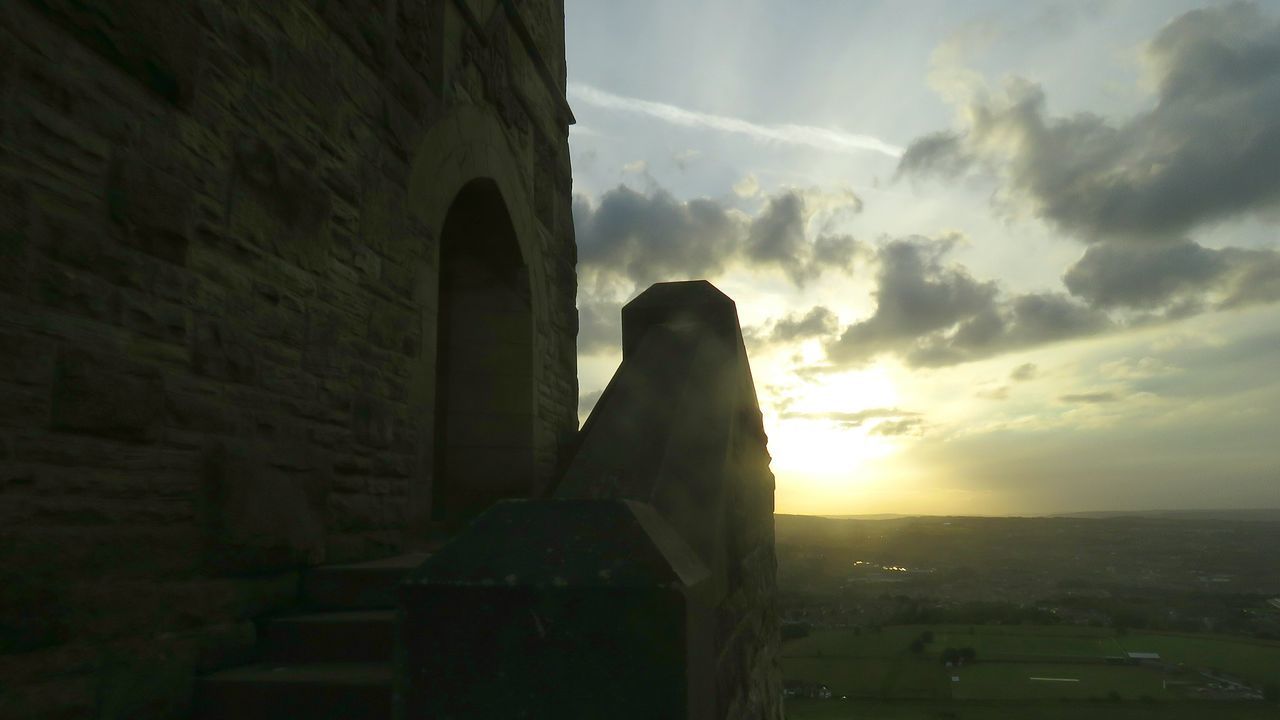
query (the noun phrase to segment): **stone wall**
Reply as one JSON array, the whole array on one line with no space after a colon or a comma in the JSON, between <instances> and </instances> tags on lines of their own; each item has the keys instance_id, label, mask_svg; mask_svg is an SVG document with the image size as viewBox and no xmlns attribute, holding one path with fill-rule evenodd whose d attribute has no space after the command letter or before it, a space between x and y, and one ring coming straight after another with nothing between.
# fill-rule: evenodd
<instances>
[{"instance_id":1,"label":"stone wall","mask_svg":"<svg viewBox=\"0 0 1280 720\"><path fill-rule=\"evenodd\" d=\"M473 178L491 178L505 199L528 272L532 313L535 485L546 487L576 429L575 250L571 222L562 8L559 0L512 3L493 0L191 0L14 0L0 4L0 717L182 717L193 672L237 661L254 641L252 618L295 601L299 567L392 554L422 535L430 514L439 235L453 196Z\"/></svg>"}]
</instances>

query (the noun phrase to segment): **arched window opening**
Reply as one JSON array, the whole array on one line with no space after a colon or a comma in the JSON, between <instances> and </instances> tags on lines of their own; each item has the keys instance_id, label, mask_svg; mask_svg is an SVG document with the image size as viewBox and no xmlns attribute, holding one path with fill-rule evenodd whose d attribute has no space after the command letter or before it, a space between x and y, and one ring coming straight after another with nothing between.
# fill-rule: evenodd
<instances>
[{"instance_id":1,"label":"arched window opening","mask_svg":"<svg viewBox=\"0 0 1280 720\"><path fill-rule=\"evenodd\" d=\"M470 182L459 193L448 211L441 235L432 519L450 530L503 498L529 496L533 478L533 440L532 317L528 274L505 203L494 181L483 179Z\"/></svg>"}]
</instances>

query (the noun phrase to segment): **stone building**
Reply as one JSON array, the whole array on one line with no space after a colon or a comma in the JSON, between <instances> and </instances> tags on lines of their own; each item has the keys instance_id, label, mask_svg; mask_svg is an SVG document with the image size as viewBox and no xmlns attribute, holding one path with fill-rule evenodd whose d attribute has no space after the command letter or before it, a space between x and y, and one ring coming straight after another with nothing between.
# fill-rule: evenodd
<instances>
[{"instance_id":1,"label":"stone building","mask_svg":"<svg viewBox=\"0 0 1280 720\"><path fill-rule=\"evenodd\" d=\"M393 591L403 574L484 511L489 523L537 519L552 543L563 522L588 528L596 517L629 517L630 530L589 549L592 560L609 547L647 547L645 573L677 572L663 589L683 610L662 616L672 641L659 650L689 665L689 717L780 717L772 523L772 474L733 303L708 285L661 289L634 306L621 382L601 403L615 412L579 433L576 416L576 284L561 0L8 0L0 8L0 718L283 717L267 690L323 710L308 717L371 717L390 713ZM238 667L261 656L282 662L300 653L328 662L380 659L376 669L331 683L277 687ZM668 397L635 390L654 379L688 387ZM489 547L476 525L456 557ZM618 463L652 470L623 488ZM705 316L691 337L684 303ZM647 418L638 434L621 421L636 412ZM357 612L290 617L301 608Z\"/></svg>"},{"instance_id":2,"label":"stone building","mask_svg":"<svg viewBox=\"0 0 1280 720\"><path fill-rule=\"evenodd\" d=\"M255 641L253 619L295 601L300 567L386 556L428 540L498 497L529 496L546 487L576 430L575 272L561 2L477 0L192 0L18 0L0 3L0 632L0 717L163 717L189 698L192 673L226 663Z\"/></svg>"}]
</instances>

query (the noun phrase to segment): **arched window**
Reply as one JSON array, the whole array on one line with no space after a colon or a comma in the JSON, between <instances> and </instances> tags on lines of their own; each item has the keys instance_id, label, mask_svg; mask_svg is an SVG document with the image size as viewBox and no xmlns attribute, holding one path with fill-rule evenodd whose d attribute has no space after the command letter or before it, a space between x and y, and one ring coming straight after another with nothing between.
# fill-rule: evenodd
<instances>
[{"instance_id":1,"label":"arched window","mask_svg":"<svg viewBox=\"0 0 1280 720\"><path fill-rule=\"evenodd\" d=\"M466 184L453 201L443 225L440 263L432 519L450 529L502 498L529 496L533 484L533 344L529 276L502 195L493 180L479 179Z\"/></svg>"}]
</instances>

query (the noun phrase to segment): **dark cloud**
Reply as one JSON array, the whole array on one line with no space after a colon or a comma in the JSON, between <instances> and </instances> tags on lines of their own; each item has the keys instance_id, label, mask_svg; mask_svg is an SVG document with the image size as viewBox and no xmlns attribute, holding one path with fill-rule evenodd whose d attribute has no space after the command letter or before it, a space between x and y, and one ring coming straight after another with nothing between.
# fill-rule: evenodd
<instances>
[{"instance_id":1,"label":"dark cloud","mask_svg":"<svg viewBox=\"0 0 1280 720\"><path fill-rule=\"evenodd\" d=\"M820 235L813 244L812 259L811 265L816 268L834 269L844 271L852 270L855 262L865 251L864 246L849 235Z\"/></svg>"},{"instance_id":2,"label":"dark cloud","mask_svg":"<svg viewBox=\"0 0 1280 720\"><path fill-rule=\"evenodd\" d=\"M852 237L845 235L822 235L812 242L807 240L805 230L811 212L804 194L797 190L787 190L770 197L762 211L751 221L745 241L746 258L752 263L760 266L771 265L778 267L799 287L828 270L850 271L861 247ZM853 195L852 202L855 212L861 210L861 201Z\"/></svg>"},{"instance_id":3,"label":"dark cloud","mask_svg":"<svg viewBox=\"0 0 1280 720\"><path fill-rule=\"evenodd\" d=\"M578 309L578 328L577 345L579 353L588 355L603 352L621 353L621 304L612 302L580 302Z\"/></svg>"},{"instance_id":4,"label":"dark cloud","mask_svg":"<svg viewBox=\"0 0 1280 720\"><path fill-rule=\"evenodd\" d=\"M803 316L790 315L777 321L773 327L771 338L776 342L784 342L833 334L838 328L838 320L834 312L823 306L816 306Z\"/></svg>"},{"instance_id":5,"label":"dark cloud","mask_svg":"<svg viewBox=\"0 0 1280 720\"><path fill-rule=\"evenodd\" d=\"M879 248L875 296L877 308L871 317L847 327L826 349L833 362L858 365L880 354L896 353L914 367L953 365L1017 349L1101 332L1112 326L1107 316L1056 292L1004 296L995 283L975 280L963 266L943 263L943 258L956 242L955 236L934 240L916 237L889 241Z\"/></svg>"},{"instance_id":6,"label":"dark cloud","mask_svg":"<svg viewBox=\"0 0 1280 720\"><path fill-rule=\"evenodd\" d=\"M923 176L934 175L946 178L951 178L961 175L970 169L975 162L964 143L964 136L952 131L942 131L926 135L913 141L900 159L897 171L899 175L910 176Z\"/></svg>"},{"instance_id":7,"label":"dark cloud","mask_svg":"<svg viewBox=\"0 0 1280 720\"><path fill-rule=\"evenodd\" d=\"M744 338L748 344L759 346L764 345L780 345L813 338L832 335L839 330L838 319L834 312L823 306L814 306L805 314L790 314L761 326L751 326L743 328Z\"/></svg>"},{"instance_id":8,"label":"dark cloud","mask_svg":"<svg viewBox=\"0 0 1280 720\"><path fill-rule=\"evenodd\" d=\"M1100 308L1175 309L1186 308L1181 314L1189 314L1209 305L1225 308L1280 300L1280 252L1234 248L1210 249L1186 240L1177 243L1157 245L1139 245L1112 243L1090 246L1080 260L1068 270L1063 279L1068 291Z\"/></svg>"},{"instance_id":9,"label":"dark cloud","mask_svg":"<svg viewBox=\"0 0 1280 720\"><path fill-rule=\"evenodd\" d=\"M1038 366L1033 363L1024 363L1014 368L1010 374L1010 379L1016 381L1021 382L1028 381L1035 378L1038 372Z\"/></svg>"},{"instance_id":10,"label":"dark cloud","mask_svg":"<svg viewBox=\"0 0 1280 720\"><path fill-rule=\"evenodd\" d=\"M1206 310L1280 300L1280 253L1273 250L1207 249L1186 238L1191 230L1233 217L1273 217L1280 209L1280 69L1280 16L1264 14L1257 4L1237 3L1187 12L1167 25L1146 45L1147 66L1156 84L1156 101L1150 109L1117 121L1088 113L1051 117L1042 87L1015 77L1002 93L977 93L962 115L970 120L962 131L946 131L923 136L911 144L898 164L898 175L954 177L977 169L998 177L1000 202L1023 208L1091 246L1063 278L1068 290L1095 309L1138 311L1149 321L1189 316ZM995 330L993 322L976 329Z\"/></svg>"},{"instance_id":11,"label":"dark cloud","mask_svg":"<svg viewBox=\"0 0 1280 720\"><path fill-rule=\"evenodd\" d=\"M972 123L965 133L935 133L913 142L900 161L899 173L953 175L975 165L991 167L1004 179L1004 191L1055 225L1091 243L1111 239L1176 242L1191 228L1219 219L1280 208L1280 94L1280 19L1247 2L1187 12L1162 29L1146 48L1148 65L1158 83L1154 107L1118 123L1086 112L1067 117L1048 117L1043 89L1022 79L1010 83L1003 98L978 97L967 110Z\"/></svg>"},{"instance_id":12,"label":"dark cloud","mask_svg":"<svg viewBox=\"0 0 1280 720\"><path fill-rule=\"evenodd\" d=\"M877 250L878 269L875 296L878 306L871 317L847 328L830 350L834 359L845 362L863 360L881 352L908 347L920 338L953 326L990 308L997 293L995 283L975 281L963 267L942 265L941 259L954 244L955 238L932 240L924 238L893 239Z\"/></svg>"},{"instance_id":13,"label":"dark cloud","mask_svg":"<svg viewBox=\"0 0 1280 720\"><path fill-rule=\"evenodd\" d=\"M761 212L752 219L717 200L705 198L679 200L658 186L644 193L621 185L605 193L596 204L581 195L574 198L573 209L581 268L632 281L636 287L645 287L654 282L715 276L736 262L759 267L777 267L799 286L827 271L849 271L861 247L853 238L841 235L823 235L810 242L806 234L807 221L817 210L831 210L828 197L789 188L768 198ZM862 205L854 194L841 195L842 206L857 211Z\"/></svg>"},{"instance_id":14,"label":"dark cloud","mask_svg":"<svg viewBox=\"0 0 1280 720\"><path fill-rule=\"evenodd\" d=\"M1062 278L1071 293L1099 307L1127 307L1150 308L1164 305L1173 297L1192 291L1198 292L1223 273L1224 265L1219 253L1188 241L1175 244L1136 246L1109 244L1090 247L1083 256Z\"/></svg>"},{"instance_id":15,"label":"dark cloud","mask_svg":"<svg viewBox=\"0 0 1280 720\"><path fill-rule=\"evenodd\" d=\"M573 207L580 266L604 269L631 280L641 287L660 281L696 278L718 274L737 251L742 230L742 221L720 204L710 199L678 200L661 188L642 193L621 185L605 194L595 206L581 196L575 196Z\"/></svg>"},{"instance_id":16,"label":"dark cloud","mask_svg":"<svg viewBox=\"0 0 1280 720\"><path fill-rule=\"evenodd\" d=\"M871 408L865 410L853 412L842 412L836 411L812 413L789 412L781 414L783 419L793 419L823 420L835 423L847 428L853 428L860 427L871 420L894 421L920 421L919 413L893 408Z\"/></svg>"},{"instance_id":17,"label":"dark cloud","mask_svg":"<svg viewBox=\"0 0 1280 720\"><path fill-rule=\"evenodd\" d=\"M747 237L746 250L748 257L757 262L784 265L792 261L806 243L805 234L804 200L797 192L785 192L769 198L764 210L752 220Z\"/></svg>"},{"instance_id":18,"label":"dark cloud","mask_svg":"<svg viewBox=\"0 0 1280 720\"><path fill-rule=\"evenodd\" d=\"M1058 398L1061 402L1077 404L1096 404L1109 403L1118 401L1122 398L1114 392L1093 392L1091 393L1068 394L1063 395Z\"/></svg>"}]
</instances>

